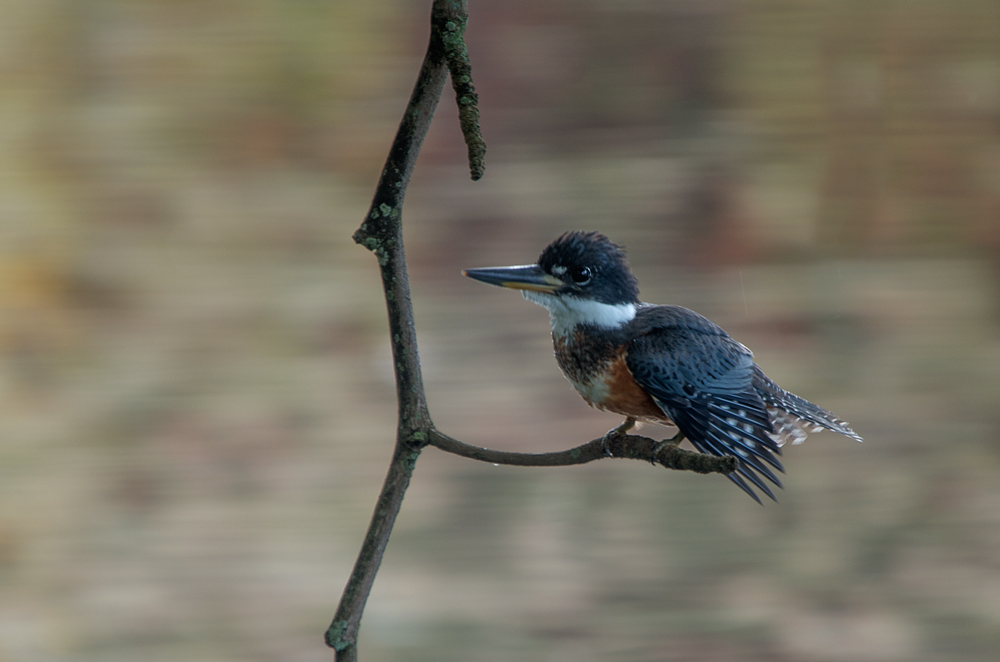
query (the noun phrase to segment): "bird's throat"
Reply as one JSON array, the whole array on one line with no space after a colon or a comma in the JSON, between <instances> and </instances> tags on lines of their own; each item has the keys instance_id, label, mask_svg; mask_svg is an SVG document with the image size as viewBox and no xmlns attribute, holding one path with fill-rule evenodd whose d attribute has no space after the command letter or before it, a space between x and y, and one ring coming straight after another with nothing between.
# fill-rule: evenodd
<instances>
[{"instance_id":1,"label":"bird's throat","mask_svg":"<svg viewBox=\"0 0 1000 662\"><path fill-rule=\"evenodd\" d=\"M592 300L581 299L570 295L556 295L524 290L523 297L547 309L550 314L550 322L554 336L566 336L579 326L590 325L603 329L618 329L634 319L636 314L636 307L635 303L608 304Z\"/></svg>"}]
</instances>

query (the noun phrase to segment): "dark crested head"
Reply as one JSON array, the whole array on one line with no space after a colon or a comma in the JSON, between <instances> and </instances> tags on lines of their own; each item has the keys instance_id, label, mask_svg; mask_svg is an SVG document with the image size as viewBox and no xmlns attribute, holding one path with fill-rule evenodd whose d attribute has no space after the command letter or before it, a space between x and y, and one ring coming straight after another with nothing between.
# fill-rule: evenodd
<instances>
[{"instance_id":1,"label":"dark crested head","mask_svg":"<svg viewBox=\"0 0 1000 662\"><path fill-rule=\"evenodd\" d=\"M544 249L538 260L538 265L544 273L559 279L565 285L556 292L613 305L638 302L638 284L629 267L623 248L612 242L604 235L598 232L571 231L561 235Z\"/></svg>"},{"instance_id":2,"label":"dark crested head","mask_svg":"<svg viewBox=\"0 0 1000 662\"><path fill-rule=\"evenodd\" d=\"M554 336L563 336L582 326L594 326L607 329L618 329L635 318L638 304L638 285L629 268L623 249L598 232L573 231L562 235L545 248L536 264L516 266L469 269L462 271L466 276L492 285L521 290L524 297L548 310Z\"/></svg>"}]
</instances>

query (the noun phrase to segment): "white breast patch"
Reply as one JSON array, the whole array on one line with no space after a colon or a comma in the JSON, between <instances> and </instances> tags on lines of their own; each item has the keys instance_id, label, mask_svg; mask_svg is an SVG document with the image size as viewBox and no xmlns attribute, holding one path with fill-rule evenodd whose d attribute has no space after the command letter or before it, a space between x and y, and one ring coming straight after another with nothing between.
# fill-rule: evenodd
<instances>
[{"instance_id":1,"label":"white breast patch","mask_svg":"<svg viewBox=\"0 0 1000 662\"><path fill-rule=\"evenodd\" d=\"M601 405L609 395L610 391L607 383L602 377L598 377L588 382L579 382L571 381L574 387L581 396L592 406L601 408Z\"/></svg>"}]
</instances>

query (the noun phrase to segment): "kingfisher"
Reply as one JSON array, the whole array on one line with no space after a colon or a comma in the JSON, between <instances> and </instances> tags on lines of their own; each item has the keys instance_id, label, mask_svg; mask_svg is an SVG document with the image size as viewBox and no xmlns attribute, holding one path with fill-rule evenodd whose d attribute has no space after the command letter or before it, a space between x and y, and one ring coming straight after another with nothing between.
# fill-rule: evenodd
<instances>
[{"instance_id":1,"label":"kingfisher","mask_svg":"<svg viewBox=\"0 0 1000 662\"><path fill-rule=\"evenodd\" d=\"M834 414L778 386L756 365L751 351L706 317L681 306L641 303L637 282L629 267L624 249L599 232L571 231L560 236L545 248L534 265L465 269L462 274L489 284L520 290L524 297L549 311L555 357L564 375L591 407L625 416L625 421L604 438L626 433L638 421L673 425L679 433L657 445L653 455L667 443L677 444L686 438L698 451L717 456L735 456L738 468L727 477L760 504L756 489L776 501L768 482L779 488L783 487L775 471L785 473L778 457L785 443L800 444L809 433L827 429L858 441L863 439Z\"/></svg>"}]
</instances>

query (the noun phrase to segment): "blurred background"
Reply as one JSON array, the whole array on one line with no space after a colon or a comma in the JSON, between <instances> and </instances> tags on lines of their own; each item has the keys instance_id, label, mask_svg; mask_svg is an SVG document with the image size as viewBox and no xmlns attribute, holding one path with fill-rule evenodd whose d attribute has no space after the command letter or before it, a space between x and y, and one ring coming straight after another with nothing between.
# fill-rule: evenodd
<instances>
[{"instance_id":1,"label":"blurred background","mask_svg":"<svg viewBox=\"0 0 1000 662\"><path fill-rule=\"evenodd\" d=\"M779 502L758 506L722 477L689 475L622 460L558 469L493 467L427 449L421 458L361 627L363 660L882 661L997 660L1000 644L1000 4L990 0L912 2L739 0L473 1L468 40L489 150L486 178L470 182L451 91L447 90L415 173L404 214L422 360L432 413L440 429L467 442L516 451L560 450L601 435L620 419L588 408L561 376L551 354L547 314L514 294L460 277L461 268L531 262L548 241L567 229L600 229L627 247L646 301L685 305L709 316L750 347L771 378L850 421L864 445L825 432L784 453L788 476ZM0 0L0 660L312 660L332 657L322 640L363 537L392 450L396 408L377 262L349 239L365 212L425 49L430 3L398 0Z\"/></svg>"}]
</instances>

